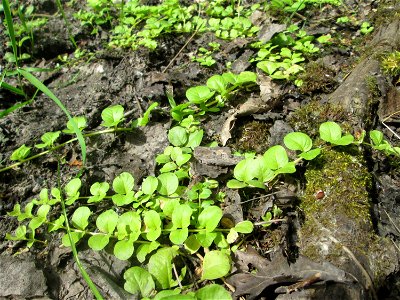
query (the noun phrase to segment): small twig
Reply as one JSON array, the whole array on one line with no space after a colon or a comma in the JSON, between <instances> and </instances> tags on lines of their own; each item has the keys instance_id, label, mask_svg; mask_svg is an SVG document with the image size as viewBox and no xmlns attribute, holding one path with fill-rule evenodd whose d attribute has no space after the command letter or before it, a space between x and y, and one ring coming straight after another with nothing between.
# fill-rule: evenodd
<instances>
[{"instance_id":1,"label":"small twig","mask_svg":"<svg viewBox=\"0 0 400 300\"><path fill-rule=\"evenodd\" d=\"M172 59L162 72L163 73L167 72L166 71L172 64L175 60L191 41L198 32L198 30L196 30L190 37L178 52Z\"/></svg>"},{"instance_id":2,"label":"small twig","mask_svg":"<svg viewBox=\"0 0 400 300\"><path fill-rule=\"evenodd\" d=\"M400 230L394 222L390 216L387 212L386 210L383 210L387 216L389 220L397 231L399 234L400 232Z\"/></svg>"},{"instance_id":3,"label":"small twig","mask_svg":"<svg viewBox=\"0 0 400 300\"><path fill-rule=\"evenodd\" d=\"M275 192L264 195L257 197L255 197L251 199L240 202L239 204L243 204L249 202L257 200L262 198L265 197L271 196L279 193L279 191Z\"/></svg>"},{"instance_id":4,"label":"small twig","mask_svg":"<svg viewBox=\"0 0 400 300\"><path fill-rule=\"evenodd\" d=\"M303 280L289 286L283 288L287 294L298 291L299 290L311 285L316 282L320 281L321 279L321 274L322 273L318 272L313 275L308 277Z\"/></svg>"},{"instance_id":5,"label":"small twig","mask_svg":"<svg viewBox=\"0 0 400 300\"><path fill-rule=\"evenodd\" d=\"M400 140L400 136L389 127L385 122L387 121L394 116L398 114L400 114L400 111L397 111L393 113L388 116L381 121L382 124L393 134Z\"/></svg>"},{"instance_id":6,"label":"small twig","mask_svg":"<svg viewBox=\"0 0 400 300\"><path fill-rule=\"evenodd\" d=\"M235 288L233 286L226 282L226 281L223 277L222 280L226 286L232 293L235 292Z\"/></svg>"},{"instance_id":7,"label":"small twig","mask_svg":"<svg viewBox=\"0 0 400 300\"><path fill-rule=\"evenodd\" d=\"M202 261L204 260L203 256L201 254L197 253L196 252L196 256Z\"/></svg>"},{"instance_id":8,"label":"small twig","mask_svg":"<svg viewBox=\"0 0 400 300\"><path fill-rule=\"evenodd\" d=\"M399 247L391 237L390 239L399 253L400 253L400 248Z\"/></svg>"},{"instance_id":9,"label":"small twig","mask_svg":"<svg viewBox=\"0 0 400 300\"><path fill-rule=\"evenodd\" d=\"M274 220L259 222L253 224L257 226L259 225L270 224L271 224L279 222L285 222L288 220L284 219L274 219Z\"/></svg>"},{"instance_id":10,"label":"small twig","mask_svg":"<svg viewBox=\"0 0 400 300\"><path fill-rule=\"evenodd\" d=\"M172 263L174 274L178 282L179 287L182 289L183 289L183 287L179 278L179 276L177 272L176 267L174 263Z\"/></svg>"},{"instance_id":11,"label":"small twig","mask_svg":"<svg viewBox=\"0 0 400 300\"><path fill-rule=\"evenodd\" d=\"M400 136L395 132L383 121L382 120L382 124L393 134L400 140Z\"/></svg>"}]
</instances>

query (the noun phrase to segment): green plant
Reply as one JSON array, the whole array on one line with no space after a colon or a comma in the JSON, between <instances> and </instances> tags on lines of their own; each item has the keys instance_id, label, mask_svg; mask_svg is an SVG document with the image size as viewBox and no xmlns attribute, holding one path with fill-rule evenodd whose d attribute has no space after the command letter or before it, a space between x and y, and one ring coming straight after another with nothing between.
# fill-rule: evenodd
<instances>
[{"instance_id":1,"label":"green plant","mask_svg":"<svg viewBox=\"0 0 400 300\"><path fill-rule=\"evenodd\" d=\"M381 63L381 66L384 72L389 75L394 76L399 76L400 74L400 51L394 51L384 56Z\"/></svg>"},{"instance_id":2,"label":"green plant","mask_svg":"<svg viewBox=\"0 0 400 300\"><path fill-rule=\"evenodd\" d=\"M120 105L111 106L104 109L101 114L103 121L102 125L108 129L103 129L91 132L82 132L86 126L86 118L82 116L73 117L69 119L66 125L66 129L62 130L62 134L75 134L77 130L78 130L83 139L98 135L109 133L126 132L131 131L136 127L144 126L149 122L149 118L151 111L158 106L158 103L153 103L140 118L132 121L131 127L117 127L124 120L124 108ZM24 145L14 151L11 155L10 160L17 160L18 162L3 168L0 171L1 172L14 168L24 163L53 152L65 146L78 140L78 138L72 138L60 144L55 145L55 143L60 136L61 132L57 131L58 132L47 132L43 134L41 138L42 142L34 145L35 148L40 149L46 148L48 149L30 156L29 156L31 148ZM82 160L84 160L84 156L82 154Z\"/></svg>"},{"instance_id":3,"label":"green plant","mask_svg":"<svg viewBox=\"0 0 400 300\"><path fill-rule=\"evenodd\" d=\"M283 212L282 211L277 205L275 205L272 207L272 211L267 211L263 217L260 218L263 220L263 221L256 224L256 225L260 225L264 227L268 227L274 223L279 221L277 218L281 216Z\"/></svg>"},{"instance_id":4,"label":"green plant","mask_svg":"<svg viewBox=\"0 0 400 300\"><path fill-rule=\"evenodd\" d=\"M289 155L287 151L283 146L277 145L271 147L261 156L250 155L246 157L235 166L234 171L234 178L227 182L227 186L231 188L236 188L253 187L266 189L279 174L290 174L296 172L296 165L303 160L311 160L318 156L326 147L357 145L362 144L372 146L373 149L382 151L388 155L400 156L400 147L392 147L389 142L383 139L383 133L376 130L370 131L370 136L371 144L364 142L365 134L364 131L356 141L351 134L342 135L342 130L339 124L329 121L320 125L319 131L320 139L330 144L313 149L313 144L311 139L307 134L300 132L294 132L287 134L284 138L284 144L289 150L296 151L296 155L293 160L289 160Z\"/></svg>"},{"instance_id":5,"label":"green plant","mask_svg":"<svg viewBox=\"0 0 400 300\"><path fill-rule=\"evenodd\" d=\"M33 18L34 6L32 5L27 6L16 2L16 11L15 13L18 17L18 22L13 23L13 27L14 35L16 41L16 45L18 50L18 54L7 52L6 53L4 58L9 62L14 63L18 60L20 61L29 59L32 55L22 51L24 47L26 41L29 41L31 51L33 51L34 46L33 29L45 25L47 22L47 18Z\"/></svg>"},{"instance_id":6,"label":"green plant","mask_svg":"<svg viewBox=\"0 0 400 300\"><path fill-rule=\"evenodd\" d=\"M259 29L251 23L248 17L258 6L246 8L238 4L233 14L233 3L227 5L220 1L215 0L212 6L205 3L195 3L185 6L181 4L178 0L168 0L164 1L158 5L143 5L139 0L119 4L108 1L88 1L89 10L79 12L75 17L81 20L83 26L92 26L92 33L97 34L101 27L108 26L112 23L112 31L111 40L108 46L115 47L125 47L136 49L140 46L143 46L153 50L158 46L157 38L163 35L173 33L214 32L216 36L225 39L233 39L239 37L246 37L254 35ZM207 17L203 19L199 11L205 10ZM208 59L208 65L212 61ZM114 18L118 22L113 22Z\"/></svg>"},{"instance_id":7,"label":"green plant","mask_svg":"<svg viewBox=\"0 0 400 300\"><path fill-rule=\"evenodd\" d=\"M307 5L312 5L319 6L325 4L329 4L333 5L338 6L342 4L342 0L271 0L270 5L266 8L271 8L276 11L282 11L288 13L295 13L305 9Z\"/></svg>"},{"instance_id":8,"label":"green plant","mask_svg":"<svg viewBox=\"0 0 400 300\"><path fill-rule=\"evenodd\" d=\"M374 27L368 22L364 22L361 24L360 31L361 33L365 35L371 33L374 29Z\"/></svg>"},{"instance_id":9,"label":"green plant","mask_svg":"<svg viewBox=\"0 0 400 300\"><path fill-rule=\"evenodd\" d=\"M217 112L224 106L226 101L242 88L244 88L255 84L256 80L256 74L252 72L246 71L239 74L234 74L230 72L224 73L221 75L214 75L208 79L206 85L197 86L189 88L186 92L186 96L188 101L178 105L170 94L168 98L171 106L171 115L173 119L179 122L187 116L192 115L196 117L203 115L207 112Z\"/></svg>"},{"instance_id":10,"label":"green plant","mask_svg":"<svg viewBox=\"0 0 400 300\"><path fill-rule=\"evenodd\" d=\"M220 47L220 44L215 42L211 42L207 45L211 48L209 50L201 46L198 50L197 56L194 56L191 58L192 60L200 63L200 65L206 66L210 67L216 63L216 61L212 58L212 54L216 51L218 51Z\"/></svg>"},{"instance_id":11,"label":"green plant","mask_svg":"<svg viewBox=\"0 0 400 300\"><path fill-rule=\"evenodd\" d=\"M299 26L292 25L286 30L275 35L268 43L264 44L258 42L253 44L254 47L259 49L256 57L250 60L252 62L257 62L257 67L266 73L273 79L280 79L293 80L297 85L301 85L301 81L297 81L297 75L305 69L300 64L306 60L306 56L316 53L320 51L312 42L315 38L306 34L305 30L299 30ZM320 44L329 42L330 36L320 36L317 40Z\"/></svg>"},{"instance_id":12,"label":"green plant","mask_svg":"<svg viewBox=\"0 0 400 300\"><path fill-rule=\"evenodd\" d=\"M64 224L65 216L58 213L57 207L65 196L64 202L71 217L71 240L75 244L87 237L88 246L97 252L110 244L116 257L122 260L128 260L133 254L142 263L147 262L147 269L136 266L125 271L125 288L132 293L140 292L143 297L155 295L156 290L170 289L178 285L178 281L184 280L186 267L180 269L180 277L173 279L174 257L186 255L176 246L182 245L192 254L198 252L202 247L208 248L214 245L215 249L205 253L202 264L203 268L201 279L213 280L227 275L230 269L229 244L235 242L240 233L250 233L253 228L252 222L246 221L237 224L231 229L219 229L218 225L222 216L222 210L211 201L212 195L205 196L203 190L203 197L190 201L181 199L185 190L180 187L178 177L172 172L161 173L158 177L148 176L137 191L133 191L134 179L131 174L124 172L115 178L112 184L114 194L106 196L109 189L110 184L96 182L90 187L91 197L80 196L81 181L76 177L66 184L63 189L53 188L50 195L47 189L42 190L39 199L34 199L22 210L18 203L8 215L16 217L20 221L29 221L27 226L22 224L13 235L7 235L7 239L26 241L28 247L39 241L35 230L43 226L50 232L67 230ZM83 203L102 202L105 206L93 220L94 211ZM137 283L137 274L141 274L147 278L147 286ZM66 233L62 239L64 245L71 246L71 242ZM116 208L125 208L119 213L115 212ZM77 207L73 204L78 201L81 204ZM220 287L215 289L222 293Z\"/></svg>"},{"instance_id":13,"label":"green plant","mask_svg":"<svg viewBox=\"0 0 400 300\"><path fill-rule=\"evenodd\" d=\"M348 16L345 16L337 18L336 23L343 24L350 22L350 18Z\"/></svg>"}]
</instances>

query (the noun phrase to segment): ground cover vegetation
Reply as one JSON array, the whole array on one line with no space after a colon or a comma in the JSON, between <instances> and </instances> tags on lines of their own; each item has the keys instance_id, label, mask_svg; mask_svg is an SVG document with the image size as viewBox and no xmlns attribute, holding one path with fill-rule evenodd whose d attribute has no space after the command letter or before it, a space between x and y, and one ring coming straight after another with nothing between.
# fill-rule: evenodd
<instances>
[{"instance_id":1,"label":"ground cover vegetation","mask_svg":"<svg viewBox=\"0 0 400 300\"><path fill-rule=\"evenodd\" d=\"M21 241L29 248L39 245L46 247L51 239L61 232L61 242L66 247L71 247L83 277L97 299L102 299L102 295L93 283L79 261L78 253L80 245L85 244L94 251L106 250L119 259L129 261L130 265L123 273L125 291L145 299L231 299L230 286L226 281L232 271L232 255L246 243L246 236L281 222L286 213L275 204L264 211L258 220L250 219L230 224L225 217L223 208L227 189L238 190L251 194L271 192L275 186L307 168L307 163L329 151L353 149L364 149L391 158L400 156L400 147L394 146L380 129L361 130L355 133L328 118L319 124L317 133L294 131L283 135L281 141L258 154L254 151L234 153L238 161L233 165L231 174L223 180L195 175L192 169L195 149L200 146L219 147L218 141L205 136L203 124L209 118L222 112L240 95L260 90L260 76L267 76L281 85L290 84L301 89L305 84L306 63L319 56L324 47L330 47L341 39L333 33L308 34L299 20L303 11L343 5L340 0L308 0L260 1L251 4L238 0L191 1L186 5L177 0L166 0L156 4L145 4L141 1L88 0L74 16L95 37L105 30L110 33L106 47L134 51L145 48L154 52L160 45L160 41L164 36L187 35L190 42L196 35L212 34L218 41L211 42L190 54L190 60L211 69L203 84L190 86L185 91L185 99L175 99L173 93L166 92L168 103L152 102L139 118L131 118L120 103L102 109L100 129L86 130L89 119L84 115L72 116L63 103L34 73L47 72L45 68L29 67L35 45L33 29L46 24L46 17L35 15L33 6L1 0L9 39L9 51L4 59L8 62L7 69L2 70L1 87L24 100L0 112L2 118L33 102L38 93L43 93L56 103L69 119L62 130L44 132L36 143L21 145L10 154L0 172L8 172L46 155L55 157L59 180L22 205L17 202L8 215L17 219L19 224L13 233L7 233L6 240ZM167 114L171 124L167 134L169 145L155 157L156 173L137 180L136 175L123 170L111 181L97 181L85 187L81 178L85 171L86 157L86 140L101 135L116 135L133 132L148 125L155 114ZM213 73L222 42L249 38L248 46L254 53L247 62L253 71L231 72L232 62L226 62L224 72ZM76 176L62 183L59 170L67 161L59 150L77 143L81 150L80 170ZM258 36L261 27L254 24L254 15L258 12L272 14L287 24L271 33L268 41ZM69 30L70 39L75 48L74 56L59 56L60 67L96 57L93 51L77 45ZM382 69L398 83L400 66L399 51L382 55ZM356 20L344 15L336 20L337 24L353 23L362 35L372 34L374 27L366 20ZM58 7L66 25L70 26L62 8L62 3L58 1Z\"/></svg>"}]
</instances>

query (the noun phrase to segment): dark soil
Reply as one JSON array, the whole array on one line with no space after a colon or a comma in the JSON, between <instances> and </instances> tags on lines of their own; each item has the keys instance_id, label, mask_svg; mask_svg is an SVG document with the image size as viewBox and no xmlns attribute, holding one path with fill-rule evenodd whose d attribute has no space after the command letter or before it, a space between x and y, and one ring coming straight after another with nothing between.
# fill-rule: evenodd
<instances>
[{"instance_id":1,"label":"dark soil","mask_svg":"<svg viewBox=\"0 0 400 300\"><path fill-rule=\"evenodd\" d=\"M364 147L351 154L334 153L334 159L350 160L348 169L338 170L337 177L326 178L311 188L310 173L326 176L324 164L331 164L327 157L299 168L297 173L282 179L268 192L226 190L225 212L235 222L246 219L256 222L275 204L282 209L287 221L267 228L259 227L243 241L248 252L238 251L233 258L235 274L227 281L237 289L233 296L255 299L400 299L400 293L400 187L399 158L388 157ZM50 15L48 23L35 31L34 57L26 66L48 68L54 71L35 73L57 96L73 115L86 115L89 131L100 128L102 110L113 104L122 104L132 119L139 118L152 102L159 102L161 108L153 112L150 124L131 133L107 134L87 139L87 165L82 177L83 191L96 181L111 181L124 170L135 175L135 184L140 184L143 177L157 173L154 157L168 146L167 132L171 125L166 90L172 88L176 101L183 101L188 87L203 84L212 75L226 72L226 61L233 62L231 72L256 71L255 65L247 62L253 51L246 40L223 41L210 34L197 35L184 47L191 35L160 37L158 48L154 52L142 48L136 51L106 48L107 30L94 36L71 16L79 7L72 8L62 1L78 46L91 51L92 55L57 68L60 54L73 58L74 49L54 0L31 0L37 8L36 13ZM303 131L316 137L320 123L330 120L338 122L353 133L363 128L382 130L393 145L400 145L395 133L400 134L399 122L392 118L386 122L390 130L382 124L383 118L400 109L399 81L380 72L378 54L384 51L400 50L399 1L346 1L345 8L315 9L294 18L310 34L331 33L338 42L310 58L303 76L304 84L300 89L290 82L274 82L275 91L264 96L262 84L270 86L266 76L260 74L260 87L237 96L221 113L211 115L204 120L205 141L209 142L220 138L227 120L239 106L251 98L272 99L266 107L250 113L238 114L227 146L233 150L264 152L270 146L282 143L283 136L292 131ZM0 174L0 299L93 299L74 262L70 249L60 246L59 235L48 235L47 246L35 245L27 250L25 243L5 241L5 235L14 231L19 223L7 214L17 202L23 205L38 195L41 189L55 187L57 182L57 161L53 155L46 155ZM67 121L63 112L43 94L39 93L31 103L0 119L0 167L9 166L11 153L22 144L31 145L45 132L63 130ZM123 271L130 265L103 251L97 253L80 244L79 254L92 279L100 289L106 299L130 299L135 298L123 289ZM355 176L350 166L353 161L357 167L363 164L362 175L369 180L361 187L363 198L356 198L356 202L366 201L368 215L350 217L333 205L351 197L360 190L347 185L346 176ZM230 178L234 163L217 160L204 162L212 155L200 147L194 155L201 164L192 168L201 176L211 176L223 182ZM79 172L80 151L77 143L61 149L56 153L66 162L61 166L61 182L67 182ZM216 65L209 69L191 61L189 54L205 44L218 40L221 44ZM375 21L377 26L372 34L364 36L355 28L337 25L334 20L350 12L358 19ZM326 210L312 210L302 204L322 188L327 195L337 181L347 188L334 195L342 199L321 200ZM2 88L0 92L0 108L4 109L23 100ZM6 45L8 38L3 29L0 34L0 70L11 66L2 58L8 49ZM382 42L385 30L390 31L392 40ZM260 272L257 279L250 273L254 267ZM326 221L327 216L336 222L335 226ZM317 269L323 275L313 280ZM378 40L385 44L379 53ZM320 250L325 247L329 253L322 255ZM368 234L373 234L373 238L362 239ZM278 16L273 22L279 24ZM309 222L317 220L311 227Z\"/></svg>"}]
</instances>

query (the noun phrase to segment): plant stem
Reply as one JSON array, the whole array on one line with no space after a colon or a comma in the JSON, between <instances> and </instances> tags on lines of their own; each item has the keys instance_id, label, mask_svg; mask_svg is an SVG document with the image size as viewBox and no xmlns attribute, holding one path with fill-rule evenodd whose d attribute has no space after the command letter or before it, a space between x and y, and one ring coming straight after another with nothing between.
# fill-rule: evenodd
<instances>
[{"instance_id":1,"label":"plant stem","mask_svg":"<svg viewBox=\"0 0 400 300\"><path fill-rule=\"evenodd\" d=\"M81 263L79 259L77 251L71 234L71 230L69 224L68 217L66 211L65 204L61 193L61 202L60 200L63 216L64 214L66 228L69 240L73 255L75 261L81 273L83 278L96 298L98 300L103 300L102 296L95 285L94 284ZM61 192L61 182L60 167L61 163L59 159L58 158L57 173L58 188Z\"/></svg>"},{"instance_id":2,"label":"plant stem","mask_svg":"<svg viewBox=\"0 0 400 300\"><path fill-rule=\"evenodd\" d=\"M53 147L47 150L37 154L24 159L18 162L8 166L1 169L0 168L0 173L16 167L26 162L45 155L49 153L59 149L65 146L66 145L78 140L78 138L73 138L63 143ZM110 129L106 129L94 132L91 132L83 135L83 137L90 137L106 133L120 132L124 132L124 131L128 132L134 130L131 128L114 128Z\"/></svg>"},{"instance_id":3,"label":"plant stem","mask_svg":"<svg viewBox=\"0 0 400 300\"><path fill-rule=\"evenodd\" d=\"M77 46L76 42L71 32L70 24L67 19L65 14L60 0L56 0L57 5L59 10L66 25L67 30L68 32L69 38L71 42L75 48L76 50Z\"/></svg>"}]
</instances>

